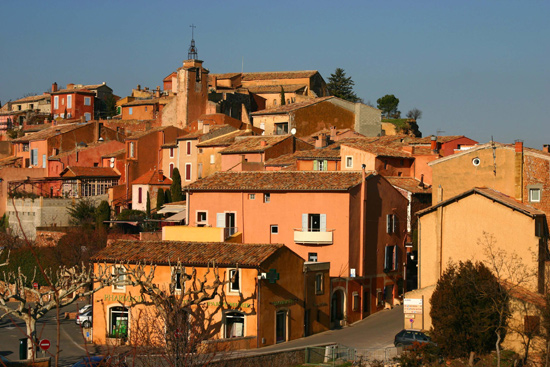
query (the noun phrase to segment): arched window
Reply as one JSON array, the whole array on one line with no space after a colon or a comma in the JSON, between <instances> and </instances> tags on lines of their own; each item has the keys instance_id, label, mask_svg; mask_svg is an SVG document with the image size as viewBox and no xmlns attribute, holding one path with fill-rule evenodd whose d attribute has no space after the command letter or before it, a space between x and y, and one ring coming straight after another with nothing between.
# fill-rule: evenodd
<instances>
[{"instance_id":1,"label":"arched window","mask_svg":"<svg viewBox=\"0 0 550 367\"><path fill-rule=\"evenodd\" d=\"M173 176L174 164L172 163L170 163L169 168L169 177L172 178Z\"/></svg>"},{"instance_id":2,"label":"arched window","mask_svg":"<svg viewBox=\"0 0 550 367\"><path fill-rule=\"evenodd\" d=\"M225 315L225 337L227 338L244 337L244 314L240 312L227 312Z\"/></svg>"}]
</instances>

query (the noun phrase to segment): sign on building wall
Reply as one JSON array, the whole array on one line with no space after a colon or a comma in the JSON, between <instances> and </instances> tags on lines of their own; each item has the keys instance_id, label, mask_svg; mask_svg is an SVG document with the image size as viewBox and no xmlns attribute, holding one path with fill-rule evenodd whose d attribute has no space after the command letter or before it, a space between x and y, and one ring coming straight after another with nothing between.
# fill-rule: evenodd
<instances>
[{"instance_id":1,"label":"sign on building wall","mask_svg":"<svg viewBox=\"0 0 550 367\"><path fill-rule=\"evenodd\" d=\"M404 301L404 314L422 314L423 310L423 300L419 299L405 298Z\"/></svg>"}]
</instances>

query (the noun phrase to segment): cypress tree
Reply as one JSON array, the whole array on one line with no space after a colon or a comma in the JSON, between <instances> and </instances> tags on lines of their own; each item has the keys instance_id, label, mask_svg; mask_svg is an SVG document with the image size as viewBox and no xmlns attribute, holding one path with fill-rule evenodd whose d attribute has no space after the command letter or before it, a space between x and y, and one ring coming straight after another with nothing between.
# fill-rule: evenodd
<instances>
[{"instance_id":1,"label":"cypress tree","mask_svg":"<svg viewBox=\"0 0 550 367\"><path fill-rule=\"evenodd\" d=\"M184 200L183 199L182 189L181 178L178 168L174 168L172 178L172 182L171 187L170 189L172 198L172 202L176 202Z\"/></svg>"}]
</instances>

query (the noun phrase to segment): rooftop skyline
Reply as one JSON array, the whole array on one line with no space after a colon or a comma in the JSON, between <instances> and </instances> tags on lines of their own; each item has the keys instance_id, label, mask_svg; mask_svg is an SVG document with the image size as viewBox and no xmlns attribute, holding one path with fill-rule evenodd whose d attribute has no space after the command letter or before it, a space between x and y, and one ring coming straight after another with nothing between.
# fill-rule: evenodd
<instances>
[{"instance_id":1,"label":"rooftop skyline","mask_svg":"<svg viewBox=\"0 0 550 367\"><path fill-rule=\"evenodd\" d=\"M470 1L454 2L426 1L364 2L354 1L335 4L328 1L282 1L268 4L254 1L194 3L170 1L149 2L139 0L131 2L83 2L57 1L53 3L32 1L3 3L4 18L0 25L4 53L0 78L0 100L2 104L30 93L41 93L50 89L53 81L64 87L67 83L94 84L105 82L122 98L137 86L154 88L186 59L191 41L191 24L195 24L194 35L198 56L212 73L304 70L318 70L326 82L337 67L342 67L354 81L357 95L376 106L376 100L386 94L393 94L400 99L399 109L403 116L415 106L424 112L418 124L423 134L464 135L484 143L493 138L506 144L520 138L529 146L539 149L550 141L545 135L545 120L549 114L550 76L546 61L550 51L545 42L550 34L547 19L550 3L542 1Z\"/></svg>"}]
</instances>

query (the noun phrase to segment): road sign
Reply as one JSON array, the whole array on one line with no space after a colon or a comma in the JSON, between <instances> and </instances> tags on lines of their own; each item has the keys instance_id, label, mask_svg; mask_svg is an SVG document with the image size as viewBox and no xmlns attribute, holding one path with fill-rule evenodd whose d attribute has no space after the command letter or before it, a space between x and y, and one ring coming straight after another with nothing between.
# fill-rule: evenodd
<instances>
[{"instance_id":1,"label":"road sign","mask_svg":"<svg viewBox=\"0 0 550 367\"><path fill-rule=\"evenodd\" d=\"M42 350L48 350L50 347L50 341L48 339L44 339L40 341L39 345Z\"/></svg>"},{"instance_id":2,"label":"road sign","mask_svg":"<svg viewBox=\"0 0 550 367\"><path fill-rule=\"evenodd\" d=\"M38 287L38 283L36 282L33 283L33 288L37 289Z\"/></svg>"}]
</instances>

